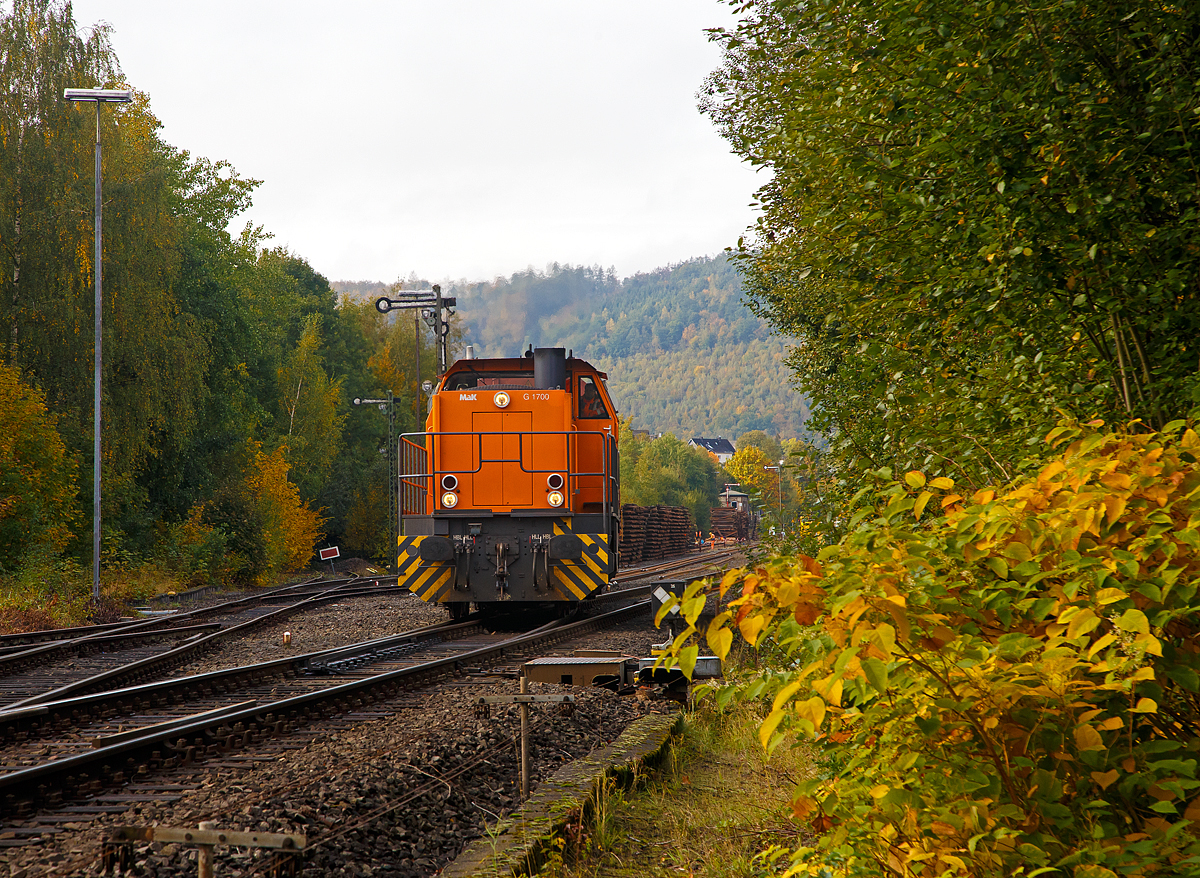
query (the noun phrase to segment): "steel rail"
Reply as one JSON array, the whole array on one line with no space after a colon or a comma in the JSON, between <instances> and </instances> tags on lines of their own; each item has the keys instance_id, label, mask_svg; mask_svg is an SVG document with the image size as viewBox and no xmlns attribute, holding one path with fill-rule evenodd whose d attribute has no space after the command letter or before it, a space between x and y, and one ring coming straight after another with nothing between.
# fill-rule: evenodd
<instances>
[{"instance_id":1,"label":"steel rail","mask_svg":"<svg viewBox=\"0 0 1200 878\"><path fill-rule=\"evenodd\" d=\"M207 635L196 635L188 641L172 649L131 663L107 670L86 678L6 705L7 710L59 700L71 696L126 686L147 680L177 666L190 657L214 646L223 639L242 634L256 627L281 620L304 610L347 597L346 592L336 588L233 626L227 627Z\"/></svg>"},{"instance_id":2,"label":"steel rail","mask_svg":"<svg viewBox=\"0 0 1200 878\"><path fill-rule=\"evenodd\" d=\"M658 563L639 567L622 568L622 576L618 579L622 581L630 579L637 580L648 576L659 575L668 571L704 563L710 563L726 561L738 553L730 550L711 552L668 559Z\"/></svg>"},{"instance_id":3,"label":"steel rail","mask_svg":"<svg viewBox=\"0 0 1200 878\"><path fill-rule=\"evenodd\" d=\"M0 656L0 675L12 673L85 651L98 639L114 636L116 632L109 626L104 626L104 630L80 628L63 630L87 632L64 640L58 640ZM307 582L269 590L212 606L177 614L128 623L116 630L123 634L176 627L182 622L191 622L237 609L260 604L299 589L310 588L312 584ZM353 577L330 584L334 589L362 581L359 577Z\"/></svg>"},{"instance_id":4,"label":"steel rail","mask_svg":"<svg viewBox=\"0 0 1200 878\"><path fill-rule=\"evenodd\" d=\"M35 631L0 634L0 650L7 652L23 649L28 649L30 645L56 641L64 641L101 632L111 632L134 625L143 620L128 620L119 622L54 629L40 629Z\"/></svg>"},{"instance_id":5,"label":"steel rail","mask_svg":"<svg viewBox=\"0 0 1200 878\"><path fill-rule=\"evenodd\" d=\"M265 735L280 734L322 718L393 697L401 692L461 675L466 667L493 663L519 650L545 645L616 623L648 610L649 604L645 601L573 623L554 622L532 632L460 654L382 673L275 702L257 705L234 713L160 731L47 763L0 775L0 813L22 813L37 805L54 806L63 800L99 790L106 785L122 783L139 773L189 762L255 742Z\"/></svg>"},{"instance_id":6,"label":"steel rail","mask_svg":"<svg viewBox=\"0 0 1200 878\"><path fill-rule=\"evenodd\" d=\"M106 636L122 631L158 626L168 627L181 620L203 618L242 604L267 601L287 596L291 592L322 586L326 589L370 581L395 581L394 573L368 577L351 576L325 582L321 580L308 580L262 591L211 606L170 615L108 623L4 634L0 634L0 654L17 653L22 648L27 650L35 644L64 644L72 641L89 640L96 636ZM174 596L160 595L151 598L152 603L186 597L189 592ZM193 592L209 592L215 587L206 587Z\"/></svg>"},{"instance_id":7,"label":"steel rail","mask_svg":"<svg viewBox=\"0 0 1200 878\"><path fill-rule=\"evenodd\" d=\"M469 635L482 627L481 619L475 618L460 622L448 622L425 626L395 635L349 646L336 647L258 663L82 695L51 702L0 710L0 740L29 739L48 727L58 728L64 723L85 724L95 717L113 711L153 708L176 703L194 691L214 691L235 689L249 681L260 683L288 675L305 673L325 661L336 660L355 647L371 645L380 650L436 637L450 639Z\"/></svg>"}]
</instances>

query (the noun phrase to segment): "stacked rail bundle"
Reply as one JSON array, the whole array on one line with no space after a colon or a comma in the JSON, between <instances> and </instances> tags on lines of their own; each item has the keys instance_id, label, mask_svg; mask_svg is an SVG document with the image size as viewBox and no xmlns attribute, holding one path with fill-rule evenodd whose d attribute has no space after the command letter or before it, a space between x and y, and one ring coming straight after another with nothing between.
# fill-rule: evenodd
<instances>
[{"instance_id":1,"label":"stacked rail bundle","mask_svg":"<svg viewBox=\"0 0 1200 878\"><path fill-rule=\"evenodd\" d=\"M665 530L665 509L668 507L660 506L647 507L648 515L647 530L645 544L643 550L643 559L647 561L655 561L666 557L666 550L667 540Z\"/></svg>"},{"instance_id":2,"label":"stacked rail bundle","mask_svg":"<svg viewBox=\"0 0 1200 878\"><path fill-rule=\"evenodd\" d=\"M724 507L715 507L711 513L711 526L713 537L732 541L743 542L750 539L750 517L748 511Z\"/></svg>"},{"instance_id":3,"label":"stacked rail bundle","mask_svg":"<svg viewBox=\"0 0 1200 878\"><path fill-rule=\"evenodd\" d=\"M622 510L618 563L623 566L660 560L675 555L684 554L694 546L694 528L689 510L684 507L659 506L647 507L624 503Z\"/></svg>"},{"instance_id":4,"label":"stacked rail bundle","mask_svg":"<svg viewBox=\"0 0 1200 878\"><path fill-rule=\"evenodd\" d=\"M689 510L684 507L659 507L666 510L665 530L667 535L667 555L678 555L688 553L694 546L694 528Z\"/></svg>"},{"instance_id":5,"label":"stacked rail bundle","mask_svg":"<svg viewBox=\"0 0 1200 878\"><path fill-rule=\"evenodd\" d=\"M622 504L619 541L619 565L623 567L638 564L643 560L642 556L646 530L646 507L629 504Z\"/></svg>"}]
</instances>

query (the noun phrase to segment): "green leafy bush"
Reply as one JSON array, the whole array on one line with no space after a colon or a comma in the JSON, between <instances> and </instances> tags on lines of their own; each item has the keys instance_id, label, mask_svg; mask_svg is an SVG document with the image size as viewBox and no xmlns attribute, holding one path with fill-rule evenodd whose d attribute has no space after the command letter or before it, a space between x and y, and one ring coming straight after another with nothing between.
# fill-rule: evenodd
<instances>
[{"instance_id":1,"label":"green leafy bush","mask_svg":"<svg viewBox=\"0 0 1200 878\"><path fill-rule=\"evenodd\" d=\"M920 876L1072 875L1079 878L1200 873L1200 647L1197 643L1197 575L1200 571L1200 436L1181 421L1157 433L1104 432L1099 424L1058 426L1048 437L1055 454L1038 473L1005 489L959 496L951 479L879 471L881 504L853 515L846 538L813 557L800 556L729 574L722 590L740 581L743 593L707 629L709 647L724 657L736 628L751 645L769 645L781 659L743 685L717 691L717 699L771 700L759 735L769 750L796 735L816 738L824 750L826 773L796 789L795 814L820 833L815 844L795 850L790 874ZM677 639L672 650L685 670L695 660L694 627ZM698 586L682 599L685 615L694 625L704 601Z\"/></svg>"},{"instance_id":2,"label":"green leafy bush","mask_svg":"<svg viewBox=\"0 0 1200 878\"><path fill-rule=\"evenodd\" d=\"M28 631L82 624L89 619L92 611L90 575L78 564L47 547L38 547L25 553L11 574L0 576L0 632Z\"/></svg>"}]
</instances>

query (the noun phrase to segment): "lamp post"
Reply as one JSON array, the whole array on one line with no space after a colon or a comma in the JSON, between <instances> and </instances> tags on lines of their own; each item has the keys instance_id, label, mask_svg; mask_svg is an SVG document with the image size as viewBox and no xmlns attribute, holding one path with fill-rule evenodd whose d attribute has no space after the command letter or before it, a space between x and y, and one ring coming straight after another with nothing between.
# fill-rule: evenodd
<instances>
[{"instance_id":1,"label":"lamp post","mask_svg":"<svg viewBox=\"0 0 1200 878\"><path fill-rule=\"evenodd\" d=\"M100 595L101 495L101 408L102 386L101 382L102 360L102 229L100 105L106 102L129 103L133 98L132 90L102 89L76 89L66 88L63 99L80 102L94 102L96 106L96 129L94 185L95 204L94 213L94 310L94 456L93 481L93 601L98 603Z\"/></svg>"},{"instance_id":2,"label":"lamp post","mask_svg":"<svg viewBox=\"0 0 1200 878\"><path fill-rule=\"evenodd\" d=\"M777 476L779 520L779 525L782 531L783 526L782 509L782 467L785 461L781 459L778 465L768 466L764 466L764 470L768 471L772 470L776 472Z\"/></svg>"}]
</instances>

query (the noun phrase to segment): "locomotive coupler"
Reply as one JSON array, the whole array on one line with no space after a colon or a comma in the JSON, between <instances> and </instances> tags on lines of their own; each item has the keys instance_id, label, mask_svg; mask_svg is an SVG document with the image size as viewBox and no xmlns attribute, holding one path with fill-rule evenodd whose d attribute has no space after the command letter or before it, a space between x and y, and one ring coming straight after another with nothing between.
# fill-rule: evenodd
<instances>
[{"instance_id":1,"label":"locomotive coupler","mask_svg":"<svg viewBox=\"0 0 1200 878\"><path fill-rule=\"evenodd\" d=\"M552 535L546 534L534 534L530 538L533 559L534 586L537 591L544 592L549 589L549 546ZM541 566L539 570L539 555L541 559Z\"/></svg>"},{"instance_id":2,"label":"locomotive coupler","mask_svg":"<svg viewBox=\"0 0 1200 878\"><path fill-rule=\"evenodd\" d=\"M507 557L509 547L507 543L499 542L496 545L496 587L499 598L503 599L508 596L507 579L508 574L507 567L508 560Z\"/></svg>"},{"instance_id":3,"label":"locomotive coupler","mask_svg":"<svg viewBox=\"0 0 1200 878\"><path fill-rule=\"evenodd\" d=\"M464 565L464 559L466 568L465 577L465 582L462 588L469 591L470 587L471 557L475 547L476 537L469 535L453 535L455 557L454 572L454 578L452 586L453 590L460 590L460 570Z\"/></svg>"}]
</instances>

